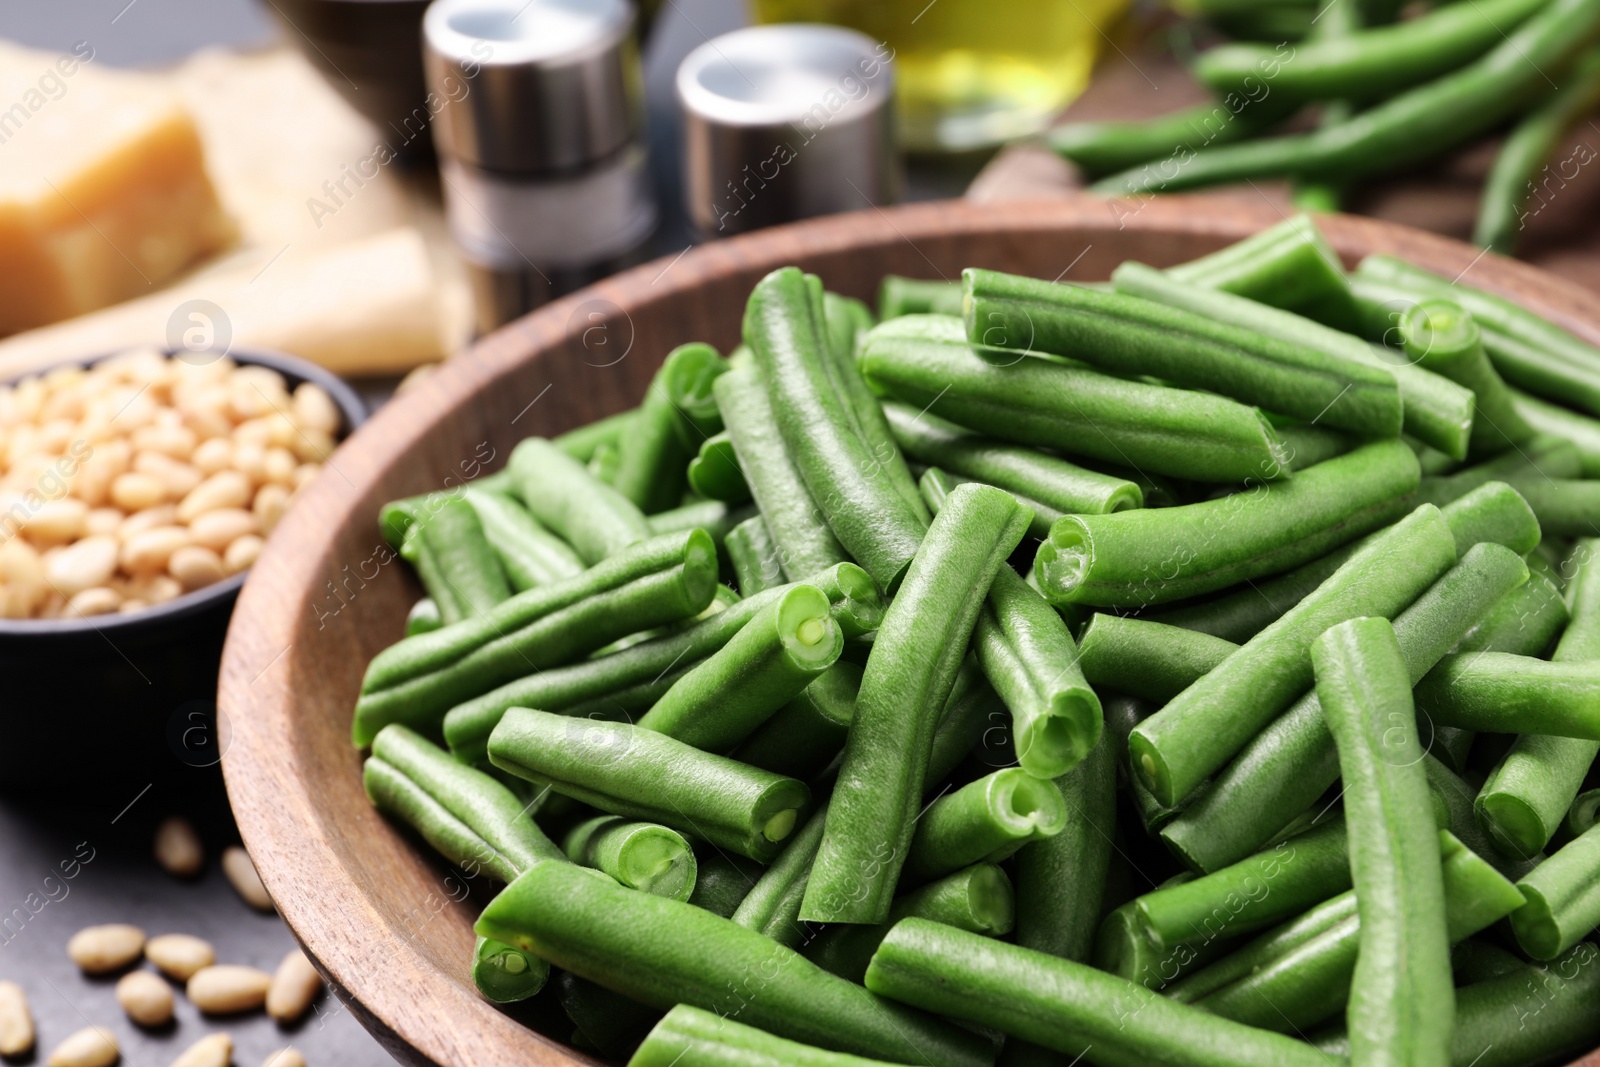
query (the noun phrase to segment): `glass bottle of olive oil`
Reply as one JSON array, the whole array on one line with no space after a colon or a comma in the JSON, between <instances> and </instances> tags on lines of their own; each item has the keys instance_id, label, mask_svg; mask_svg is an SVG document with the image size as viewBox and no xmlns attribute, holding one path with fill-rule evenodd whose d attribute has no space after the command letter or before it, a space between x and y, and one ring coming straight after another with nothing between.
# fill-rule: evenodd
<instances>
[{"instance_id":1,"label":"glass bottle of olive oil","mask_svg":"<svg viewBox=\"0 0 1600 1067\"><path fill-rule=\"evenodd\" d=\"M912 151L945 152L980 149L1043 130L1054 113L1082 92L1104 38L1102 30L1125 9L1128 0L754 0L755 17L762 22L828 22L856 28L895 49L901 144Z\"/></svg>"}]
</instances>

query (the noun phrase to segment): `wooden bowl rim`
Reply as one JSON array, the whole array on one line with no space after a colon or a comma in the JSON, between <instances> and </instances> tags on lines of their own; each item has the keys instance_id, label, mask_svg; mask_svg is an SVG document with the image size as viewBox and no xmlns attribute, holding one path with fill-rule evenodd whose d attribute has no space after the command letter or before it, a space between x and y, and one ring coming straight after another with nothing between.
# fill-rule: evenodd
<instances>
[{"instance_id":1,"label":"wooden bowl rim","mask_svg":"<svg viewBox=\"0 0 1600 1067\"><path fill-rule=\"evenodd\" d=\"M289 682L297 613L312 603L324 558L308 549L351 520L355 499L420 440L503 376L569 338L579 309L596 301L621 309L690 296L703 278L765 265L768 269L806 257L959 234L1034 237L1042 233L1116 225L1134 231L1236 239L1281 220L1276 208L1198 197L1157 198L1138 205L1074 197L980 205L963 201L928 202L820 218L746 234L658 259L566 296L481 340L428 377L428 387L398 397L371 417L331 457L340 477L322 474L306 489L309 507L293 508L272 537L240 595L225 646L217 704L226 711L234 736L221 764L243 841L253 856L275 859L257 866L290 928L363 1023L396 1052L447 1065L511 1052L540 1067L594 1062L524 1026L486 1002L451 985L433 1005L454 1017L457 1030L474 1029L481 1045L464 1051L426 1023L432 1012L419 1011L418 990L370 974L371 957L358 957L341 938L320 936L332 926L386 936L386 925L366 893L343 869L329 834L339 815L324 811L295 754L296 704ZM1483 253L1461 242L1374 219L1334 215L1317 219L1335 248L1347 257L1370 251L1401 251L1419 265L1458 277L1483 267L1473 283L1511 296L1591 342L1600 344L1600 296L1529 265ZM394 973L436 972L435 963L406 940L395 939L388 950L401 958ZM284 649L271 662L246 661L249 649ZM297 611L279 611L263 596L266 583ZM247 758L250 752L272 752L282 763Z\"/></svg>"}]
</instances>

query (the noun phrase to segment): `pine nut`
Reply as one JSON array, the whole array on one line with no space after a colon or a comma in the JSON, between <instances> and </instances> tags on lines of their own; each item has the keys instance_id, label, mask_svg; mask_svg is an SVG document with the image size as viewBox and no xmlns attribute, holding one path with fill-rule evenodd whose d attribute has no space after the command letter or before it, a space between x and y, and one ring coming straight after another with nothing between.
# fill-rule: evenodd
<instances>
[{"instance_id":1,"label":"pine nut","mask_svg":"<svg viewBox=\"0 0 1600 1067\"><path fill-rule=\"evenodd\" d=\"M46 578L54 588L69 597L88 589L106 585L116 570L119 548L118 540L112 536L96 535L79 540L51 558L44 568Z\"/></svg>"},{"instance_id":2,"label":"pine nut","mask_svg":"<svg viewBox=\"0 0 1600 1067\"><path fill-rule=\"evenodd\" d=\"M176 522L176 506L166 504L135 513L124 519L117 531L118 538L125 541L140 532L159 526L171 525Z\"/></svg>"},{"instance_id":3,"label":"pine nut","mask_svg":"<svg viewBox=\"0 0 1600 1067\"><path fill-rule=\"evenodd\" d=\"M163 979L148 971L133 971L124 976L117 982L115 994L124 1011L133 1022L144 1027L156 1027L164 1025L173 1018L175 999L171 988Z\"/></svg>"},{"instance_id":4,"label":"pine nut","mask_svg":"<svg viewBox=\"0 0 1600 1067\"><path fill-rule=\"evenodd\" d=\"M136 454L134 461L134 470L156 477L162 484L168 496L175 499L180 499L199 485L205 476L193 466L160 452L147 451Z\"/></svg>"},{"instance_id":5,"label":"pine nut","mask_svg":"<svg viewBox=\"0 0 1600 1067\"><path fill-rule=\"evenodd\" d=\"M234 574L247 569L254 564L264 545L263 539L255 535L245 535L232 542L224 552L224 565L229 574Z\"/></svg>"},{"instance_id":6,"label":"pine nut","mask_svg":"<svg viewBox=\"0 0 1600 1067\"><path fill-rule=\"evenodd\" d=\"M211 945L201 938L185 934L167 934L151 938L145 947L145 957L164 974L171 979L185 982L199 971L215 963L215 953Z\"/></svg>"},{"instance_id":7,"label":"pine nut","mask_svg":"<svg viewBox=\"0 0 1600 1067\"><path fill-rule=\"evenodd\" d=\"M341 420L340 412L328 393L320 386L311 382L304 382L294 389L291 414L303 428L319 430L331 434L338 430Z\"/></svg>"},{"instance_id":8,"label":"pine nut","mask_svg":"<svg viewBox=\"0 0 1600 1067\"><path fill-rule=\"evenodd\" d=\"M233 1043L230 1035L224 1032L209 1034L191 1045L172 1063L171 1067L227 1067L232 1060Z\"/></svg>"},{"instance_id":9,"label":"pine nut","mask_svg":"<svg viewBox=\"0 0 1600 1067\"><path fill-rule=\"evenodd\" d=\"M256 492L252 507L253 512L259 523L263 533L270 533L281 519L290 502L291 490L280 484L268 484L263 486Z\"/></svg>"},{"instance_id":10,"label":"pine nut","mask_svg":"<svg viewBox=\"0 0 1600 1067\"><path fill-rule=\"evenodd\" d=\"M141 531L126 540L121 550L120 563L124 570L136 575L147 574L165 569L173 553L189 543L188 531L181 526L160 526Z\"/></svg>"},{"instance_id":11,"label":"pine nut","mask_svg":"<svg viewBox=\"0 0 1600 1067\"><path fill-rule=\"evenodd\" d=\"M292 485L295 468L298 464L297 458L289 449L278 446L274 446L266 451L262 466L262 480L284 486Z\"/></svg>"},{"instance_id":12,"label":"pine nut","mask_svg":"<svg viewBox=\"0 0 1600 1067\"><path fill-rule=\"evenodd\" d=\"M322 988L320 975L301 951L295 948L286 955L275 972L266 998L266 1009L269 1015L280 1022L292 1022L304 1015Z\"/></svg>"},{"instance_id":13,"label":"pine nut","mask_svg":"<svg viewBox=\"0 0 1600 1067\"><path fill-rule=\"evenodd\" d=\"M247 506L251 498L251 485L248 477L236 470L226 470L210 476L186 496L178 505L177 514L179 521L188 522L204 512L220 508L235 508Z\"/></svg>"},{"instance_id":14,"label":"pine nut","mask_svg":"<svg viewBox=\"0 0 1600 1067\"><path fill-rule=\"evenodd\" d=\"M201 1011L207 1014L235 1014L254 1010L262 1007L273 977L260 969L237 965L215 965L200 970L189 979L186 985L187 998Z\"/></svg>"},{"instance_id":15,"label":"pine nut","mask_svg":"<svg viewBox=\"0 0 1600 1067\"><path fill-rule=\"evenodd\" d=\"M68 497L41 503L28 521L25 528L27 537L36 544L53 544L69 542L83 535L88 506L83 500Z\"/></svg>"},{"instance_id":16,"label":"pine nut","mask_svg":"<svg viewBox=\"0 0 1600 1067\"><path fill-rule=\"evenodd\" d=\"M102 535L115 535L125 516L121 510L114 507L101 507L90 510L87 514L85 522L85 531L89 536Z\"/></svg>"},{"instance_id":17,"label":"pine nut","mask_svg":"<svg viewBox=\"0 0 1600 1067\"><path fill-rule=\"evenodd\" d=\"M190 537L194 543L220 553L238 537L258 532L260 526L256 514L241 508L230 508L210 511L199 516L189 524ZM257 501L261 496L261 491L257 491Z\"/></svg>"},{"instance_id":18,"label":"pine nut","mask_svg":"<svg viewBox=\"0 0 1600 1067\"><path fill-rule=\"evenodd\" d=\"M243 900L252 907L267 912L275 910L272 900L264 886L248 853L241 846L230 846L223 852L222 865L226 877Z\"/></svg>"},{"instance_id":19,"label":"pine nut","mask_svg":"<svg viewBox=\"0 0 1600 1067\"><path fill-rule=\"evenodd\" d=\"M133 434L132 443L135 450L162 453L175 459L187 461L198 445L197 435L189 428L180 424L146 427Z\"/></svg>"},{"instance_id":20,"label":"pine nut","mask_svg":"<svg viewBox=\"0 0 1600 1067\"><path fill-rule=\"evenodd\" d=\"M166 482L152 474L135 470L117 476L112 482L110 488L110 498L114 505L129 511L137 511L153 507L167 500L169 494Z\"/></svg>"},{"instance_id":21,"label":"pine nut","mask_svg":"<svg viewBox=\"0 0 1600 1067\"><path fill-rule=\"evenodd\" d=\"M113 613L119 611L123 601L121 596L116 590L105 587L97 587L81 591L69 599L65 607L65 614L70 617L86 617Z\"/></svg>"},{"instance_id":22,"label":"pine nut","mask_svg":"<svg viewBox=\"0 0 1600 1067\"><path fill-rule=\"evenodd\" d=\"M192 465L206 475L215 474L230 467L232 462L232 445L228 437L214 437L199 444L195 449L191 457Z\"/></svg>"},{"instance_id":23,"label":"pine nut","mask_svg":"<svg viewBox=\"0 0 1600 1067\"><path fill-rule=\"evenodd\" d=\"M22 988L13 982L0 982L0 1056L19 1057L30 1051L35 1043L35 1032L31 1013L25 993Z\"/></svg>"},{"instance_id":24,"label":"pine nut","mask_svg":"<svg viewBox=\"0 0 1600 1067\"><path fill-rule=\"evenodd\" d=\"M174 877L189 878L199 874L204 864L204 850L199 836L193 825L186 819L180 816L170 816L162 821L157 828L154 839L154 855L161 867Z\"/></svg>"},{"instance_id":25,"label":"pine nut","mask_svg":"<svg viewBox=\"0 0 1600 1067\"><path fill-rule=\"evenodd\" d=\"M85 973L95 975L111 973L127 967L139 959L145 945L145 932L139 928L128 924L108 924L86 928L73 935L67 945L67 954Z\"/></svg>"},{"instance_id":26,"label":"pine nut","mask_svg":"<svg viewBox=\"0 0 1600 1067\"><path fill-rule=\"evenodd\" d=\"M211 549L195 545L185 545L173 553L168 563L168 571L188 592L220 580L225 576L224 565L219 555Z\"/></svg>"},{"instance_id":27,"label":"pine nut","mask_svg":"<svg viewBox=\"0 0 1600 1067\"><path fill-rule=\"evenodd\" d=\"M120 1054L115 1038L107 1029L90 1026L72 1034L52 1051L47 1060L47 1067L110 1067L118 1061Z\"/></svg>"},{"instance_id":28,"label":"pine nut","mask_svg":"<svg viewBox=\"0 0 1600 1067\"><path fill-rule=\"evenodd\" d=\"M263 1062L262 1067L306 1067L306 1061L304 1057L298 1050L291 1047L280 1050L270 1055Z\"/></svg>"}]
</instances>

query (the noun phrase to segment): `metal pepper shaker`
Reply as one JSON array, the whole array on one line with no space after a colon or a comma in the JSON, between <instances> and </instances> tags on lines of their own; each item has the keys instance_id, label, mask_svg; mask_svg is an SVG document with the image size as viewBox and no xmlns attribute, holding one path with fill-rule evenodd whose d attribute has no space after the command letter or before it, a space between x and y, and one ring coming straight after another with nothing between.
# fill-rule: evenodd
<instances>
[{"instance_id":1,"label":"metal pepper shaker","mask_svg":"<svg viewBox=\"0 0 1600 1067\"><path fill-rule=\"evenodd\" d=\"M555 297L609 274L635 258L656 223L657 211L646 168L640 63L635 38L635 11L629 0L434 0L424 18L424 64L430 90L439 106L432 124L449 227L473 282L479 331L487 332Z\"/></svg>"},{"instance_id":2,"label":"metal pepper shaker","mask_svg":"<svg viewBox=\"0 0 1600 1067\"><path fill-rule=\"evenodd\" d=\"M683 139L685 207L696 229L705 237L718 237L811 216L892 203L898 198L902 181L894 144L894 50L854 30L818 24L775 24L733 31L699 46L684 59L677 72L676 87L684 115Z\"/></svg>"}]
</instances>

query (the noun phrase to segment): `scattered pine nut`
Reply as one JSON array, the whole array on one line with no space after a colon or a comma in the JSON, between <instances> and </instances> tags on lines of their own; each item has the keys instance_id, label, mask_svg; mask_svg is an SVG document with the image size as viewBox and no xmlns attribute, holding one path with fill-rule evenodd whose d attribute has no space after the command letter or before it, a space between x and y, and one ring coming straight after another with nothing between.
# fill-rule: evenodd
<instances>
[{"instance_id":1,"label":"scattered pine nut","mask_svg":"<svg viewBox=\"0 0 1600 1067\"><path fill-rule=\"evenodd\" d=\"M263 1063L262 1067L306 1067L306 1061L304 1057L297 1049L290 1047L278 1051L270 1055Z\"/></svg>"},{"instance_id":2,"label":"scattered pine nut","mask_svg":"<svg viewBox=\"0 0 1600 1067\"><path fill-rule=\"evenodd\" d=\"M25 993L21 987L13 982L0 982L0 1056L17 1057L29 1052L35 1044L35 1033L31 1014Z\"/></svg>"},{"instance_id":3,"label":"scattered pine nut","mask_svg":"<svg viewBox=\"0 0 1600 1067\"><path fill-rule=\"evenodd\" d=\"M167 977L184 983L199 971L215 963L215 953L211 945L203 939L188 934L168 934L151 938L145 946L145 956Z\"/></svg>"},{"instance_id":4,"label":"scattered pine nut","mask_svg":"<svg viewBox=\"0 0 1600 1067\"><path fill-rule=\"evenodd\" d=\"M225 875L238 893L250 906L262 911L270 912L274 910L274 905L258 874L254 865L247 852L240 846L229 846L223 853L222 864Z\"/></svg>"},{"instance_id":5,"label":"scattered pine nut","mask_svg":"<svg viewBox=\"0 0 1600 1067\"><path fill-rule=\"evenodd\" d=\"M305 1014L322 986L320 975L301 951L295 948L286 955L275 972L266 998L266 1010L269 1015L280 1022L293 1022Z\"/></svg>"},{"instance_id":6,"label":"scattered pine nut","mask_svg":"<svg viewBox=\"0 0 1600 1067\"><path fill-rule=\"evenodd\" d=\"M146 938L144 931L137 927L125 924L110 924L85 928L74 935L67 944L67 954L85 973L93 975L112 973L135 963L142 954Z\"/></svg>"},{"instance_id":7,"label":"scattered pine nut","mask_svg":"<svg viewBox=\"0 0 1600 1067\"><path fill-rule=\"evenodd\" d=\"M50 1054L47 1061L48 1067L110 1067L118 1061L120 1053L115 1037L105 1028L91 1026L76 1031L54 1049Z\"/></svg>"},{"instance_id":8,"label":"scattered pine nut","mask_svg":"<svg viewBox=\"0 0 1600 1067\"><path fill-rule=\"evenodd\" d=\"M204 852L202 843L196 830L188 820L180 816L170 816L162 821L156 831L154 841L154 854L157 861L168 873L180 878L190 878L200 873L204 864Z\"/></svg>"},{"instance_id":9,"label":"scattered pine nut","mask_svg":"<svg viewBox=\"0 0 1600 1067\"><path fill-rule=\"evenodd\" d=\"M175 999L171 988L163 979L148 971L133 971L122 977L116 985L115 993L118 1001L129 1018L138 1025L145 1027L158 1027L170 1021L173 1016Z\"/></svg>"},{"instance_id":10,"label":"scattered pine nut","mask_svg":"<svg viewBox=\"0 0 1600 1067\"><path fill-rule=\"evenodd\" d=\"M235 1014L255 1010L263 1005L272 982L272 976L256 968L234 965L216 965L204 968L193 975L186 985L187 996L194 1005L206 1014Z\"/></svg>"},{"instance_id":11,"label":"scattered pine nut","mask_svg":"<svg viewBox=\"0 0 1600 1067\"><path fill-rule=\"evenodd\" d=\"M231 1037L227 1032L209 1034L191 1045L172 1063L171 1067L228 1067L232 1057L233 1045Z\"/></svg>"}]
</instances>

